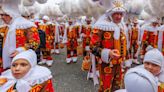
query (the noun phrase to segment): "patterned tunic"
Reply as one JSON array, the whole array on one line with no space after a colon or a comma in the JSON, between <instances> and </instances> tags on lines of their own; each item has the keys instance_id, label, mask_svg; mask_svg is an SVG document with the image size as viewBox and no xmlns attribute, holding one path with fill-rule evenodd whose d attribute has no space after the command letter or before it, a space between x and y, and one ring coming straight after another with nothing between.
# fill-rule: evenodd
<instances>
[{"instance_id":1,"label":"patterned tunic","mask_svg":"<svg viewBox=\"0 0 164 92\"><path fill-rule=\"evenodd\" d=\"M41 84L38 84L32 87L32 89L28 92L55 92L52 84L52 80L49 80ZM7 92L11 92L16 91L14 88L14 87L13 85L10 89L9 88Z\"/></svg>"},{"instance_id":2,"label":"patterned tunic","mask_svg":"<svg viewBox=\"0 0 164 92\"><path fill-rule=\"evenodd\" d=\"M133 55L132 58L136 58L135 55L136 51L137 53L138 46L139 32L139 28L137 27L133 27L131 28L130 41L130 51ZM133 54L132 52L133 50Z\"/></svg>"},{"instance_id":3,"label":"patterned tunic","mask_svg":"<svg viewBox=\"0 0 164 92\"><path fill-rule=\"evenodd\" d=\"M30 49L36 50L38 47L40 43L40 40L37 28L33 27L32 28L26 29L17 29L16 32L16 48L21 47L25 47L25 49L27 49L32 48Z\"/></svg>"},{"instance_id":4,"label":"patterned tunic","mask_svg":"<svg viewBox=\"0 0 164 92\"><path fill-rule=\"evenodd\" d=\"M86 54L87 54L85 49L87 45L88 47L90 45L91 35L92 29L90 25L85 25L87 26L82 26L82 33L86 36L84 37L83 38L83 46L84 52L84 56L86 56Z\"/></svg>"},{"instance_id":5,"label":"patterned tunic","mask_svg":"<svg viewBox=\"0 0 164 92\"><path fill-rule=\"evenodd\" d=\"M144 55L146 52L146 47L150 45L155 48L157 48L158 38L158 31L157 33L158 29L149 29L151 30L147 29L142 30L144 31L142 38L142 46L141 55Z\"/></svg>"},{"instance_id":6,"label":"patterned tunic","mask_svg":"<svg viewBox=\"0 0 164 92\"><path fill-rule=\"evenodd\" d=\"M91 39L91 45L92 53L98 57L101 57L101 49L105 49L103 48L110 49L116 49L120 52L121 56L118 60L114 59L111 59L111 63L107 63L101 62L103 63L98 63L98 67L100 75L100 85L99 92L113 92L113 91L122 87L122 81L123 77L121 69L121 64L126 57L127 44L126 39L126 35L122 32L120 32L120 36L118 40L117 41L114 37L114 31L104 31L99 29L95 29L91 32L93 33ZM99 48L100 50L100 52L99 53L95 53L92 51L96 48ZM95 61L99 62L101 60L100 58Z\"/></svg>"},{"instance_id":7,"label":"patterned tunic","mask_svg":"<svg viewBox=\"0 0 164 92\"><path fill-rule=\"evenodd\" d=\"M43 30L44 31L46 35L45 40L46 38L46 43L45 48L41 49L43 54L43 58L48 60L52 60L51 53L51 49L55 48L54 47L54 42L55 30L55 26L54 26L51 24L42 24L39 26L40 30Z\"/></svg>"},{"instance_id":8,"label":"patterned tunic","mask_svg":"<svg viewBox=\"0 0 164 92\"><path fill-rule=\"evenodd\" d=\"M78 47L77 39L79 35L78 34L78 27L74 26L69 27L71 26L67 27L66 32L67 30L67 57L70 58L71 56L71 51L73 51L74 55L72 56L77 56L77 45Z\"/></svg>"}]
</instances>

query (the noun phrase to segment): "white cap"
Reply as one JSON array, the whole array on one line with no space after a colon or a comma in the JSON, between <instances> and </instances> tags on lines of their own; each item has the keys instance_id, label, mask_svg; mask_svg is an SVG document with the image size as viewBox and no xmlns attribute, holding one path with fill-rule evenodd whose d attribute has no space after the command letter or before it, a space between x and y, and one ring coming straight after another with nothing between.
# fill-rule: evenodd
<instances>
[{"instance_id":1,"label":"white cap","mask_svg":"<svg viewBox=\"0 0 164 92\"><path fill-rule=\"evenodd\" d=\"M11 16L9 17L15 18L21 16L19 12L18 4L19 5L21 1L22 0L2 0L2 10L7 14Z\"/></svg>"},{"instance_id":2,"label":"white cap","mask_svg":"<svg viewBox=\"0 0 164 92\"><path fill-rule=\"evenodd\" d=\"M160 19L156 17L152 17L150 20L150 22L151 22L154 23L152 22L159 23L160 21Z\"/></svg>"},{"instance_id":3,"label":"white cap","mask_svg":"<svg viewBox=\"0 0 164 92\"><path fill-rule=\"evenodd\" d=\"M164 62L164 58L162 54L158 49L154 48L154 49L149 50L145 55L143 62L149 62L157 65L161 67L162 67L163 64L162 63Z\"/></svg>"},{"instance_id":4,"label":"white cap","mask_svg":"<svg viewBox=\"0 0 164 92\"><path fill-rule=\"evenodd\" d=\"M12 63L17 60L20 59L24 59L28 61L30 63L31 67L33 67L37 65L37 58L36 54L33 50L29 49L30 50L24 51L22 52L17 55L13 58Z\"/></svg>"},{"instance_id":5,"label":"white cap","mask_svg":"<svg viewBox=\"0 0 164 92\"><path fill-rule=\"evenodd\" d=\"M45 20L49 21L51 19L49 17L45 15L45 17L44 15L42 19Z\"/></svg>"},{"instance_id":6,"label":"white cap","mask_svg":"<svg viewBox=\"0 0 164 92\"><path fill-rule=\"evenodd\" d=\"M137 68L132 68L129 70L128 71L125 75L124 81L126 90L128 91L126 92L157 92L158 90L158 81L150 72L143 68L135 67Z\"/></svg>"},{"instance_id":7,"label":"white cap","mask_svg":"<svg viewBox=\"0 0 164 92\"><path fill-rule=\"evenodd\" d=\"M113 7L112 8L107 10L106 13L106 14L111 16L113 13L120 12L124 14L126 13L126 10L124 6L123 5L123 1L121 0L115 0L113 3Z\"/></svg>"}]
</instances>

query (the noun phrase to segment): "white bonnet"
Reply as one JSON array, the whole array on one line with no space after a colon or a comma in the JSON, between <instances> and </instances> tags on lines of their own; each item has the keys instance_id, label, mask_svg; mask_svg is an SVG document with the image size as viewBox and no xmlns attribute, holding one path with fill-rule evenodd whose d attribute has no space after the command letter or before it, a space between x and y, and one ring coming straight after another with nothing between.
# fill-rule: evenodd
<instances>
[{"instance_id":1,"label":"white bonnet","mask_svg":"<svg viewBox=\"0 0 164 92\"><path fill-rule=\"evenodd\" d=\"M162 54L158 49L154 48L154 49L149 50L145 55L143 62L149 62L157 65L161 67L162 67L164 60L164 58Z\"/></svg>"},{"instance_id":2,"label":"white bonnet","mask_svg":"<svg viewBox=\"0 0 164 92\"><path fill-rule=\"evenodd\" d=\"M33 50L29 49L30 50L24 51L22 52L17 55L13 58L12 63L17 60L20 59L24 59L28 61L30 63L31 67L33 67L37 65L37 58L36 54Z\"/></svg>"}]
</instances>

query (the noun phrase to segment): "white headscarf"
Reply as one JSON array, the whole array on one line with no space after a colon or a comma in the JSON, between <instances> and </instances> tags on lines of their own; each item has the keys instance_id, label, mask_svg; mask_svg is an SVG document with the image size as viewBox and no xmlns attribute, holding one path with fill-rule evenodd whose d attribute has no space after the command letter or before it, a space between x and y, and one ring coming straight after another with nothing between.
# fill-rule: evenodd
<instances>
[{"instance_id":1,"label":"white headscarf","mask_svg":"<svg viewBox=\"0 0 164 92\"><path fill-rule=\"evenodd\" d=\"M143 68L141 68L135 67L137 68L133 68L128 71L125 75L124 81L126 90L126 92L157 92L158 90L158 81L150 72Z\"/></svg>"},{"instance_id":2,"label":"white headscarf","mask_svg":"<svg viewBox=\"0 0 164 92\"><path fill-rule=\"evenodd\" d=\"M37 57L34 51L32 50L28 50L23 52L22 52L17 55L13 58L12 63L17 60L19 59L23 59L27 60L30 64L31 65L31 69L28 72L24 77L20 79L16 79L12 74L11 70L6 70L8 71L3 72L1 77L7 78L8 80L8 82L4 84L4 85L0 87L0 90L4 90L1 92L5 92L16 83L16 88L18 92L29 92L31 89L31 87L37 84L39 84L43 83L49 79L53 78L52 77L50 70L47 68L40 66L37 65ZM43 73L40 73L41 72Z\"/></svg>"},{"instance_id":3,"label":"white headscarf","mask_svg":"<svg viewBox=\"0 0 164 92\"><path fill-rule=\"evenodd\" d=\"M44 15L42 19L45 20L49 21L50 19L46 14L45 17Z\"/></svg>"},{"instance_id":4,"label":"white headscarf","mask_svg":"<svg viewBox=\"0 0 164 92\"><path fill-rule=\"evenodd\" d=\"M158 49L154 48L154 49L149 50L145 55L143 62L148 62L152 63L161 67L161 71L164 71L163 68L164 70L163 66L164 68L164 58L162 54Z\"/></svg>"},{"instance_id":5,"label":"white headscarf","mask_svg":"<svg viewBox=\"0 0 164 92\"><path fill-rule=\"evenodd\" d=\"M16 18L21 16L18 9L18 5L20 4L21 0L2 0L2 9L5 13L9 15L13 18Z\"/></svg>"},{"instance_id":6,"label":"white headscarf","mask_svg":"<svg viewBox=\"0 0 164 92\"><path fill-rule=\"evenodd\" d=\"M145 55L143 63L144 62L149 62L157 65L161 67L160 74L158 76L160 77L158 77L160 82L163 82L164 84L164 56L163 55L158 49L154 48L155 49L149 50Z\"/></svg>"}]
</instances>

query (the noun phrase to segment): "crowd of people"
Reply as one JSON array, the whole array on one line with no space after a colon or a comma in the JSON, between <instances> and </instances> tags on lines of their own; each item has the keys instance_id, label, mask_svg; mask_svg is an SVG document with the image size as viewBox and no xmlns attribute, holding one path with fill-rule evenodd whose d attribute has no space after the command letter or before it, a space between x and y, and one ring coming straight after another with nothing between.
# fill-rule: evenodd
<instances>
[{"instance_id":1,"label":"crowd of people","mask_svg":"<svg viewBox=\"0 0 164 92\"><path fill-rule=\"evenodd\" d=\"M93 16L85 16L76 18L69 16L62 21L58 21L51 17L46 15L34 17L34 14L23 14L19 13L18 8L17 0L4 0L0 7L0 19L3 21L0 25L0 92L54 92L52 77L51 71L46 67L39 65L46 65L50 68L52 66L54 61L52 55L56 54L60 54L60 49L66 48L66 56L62 56L64 57L67 64L74 63L78 62L78 56L82 56L83 58L81 69L88 72L87 79L92 79L94 85L99 85L98 92L164 92L164 26L160 18L154 16L148 20L139 19L137 16L125 18L127 12L123 5L123 3L117 0L113 2L113 7L107 10L98 20L94 20Z\"/></svg>"}]
</instances>

